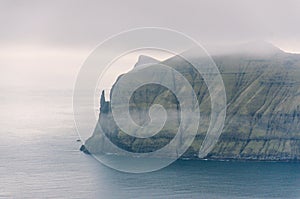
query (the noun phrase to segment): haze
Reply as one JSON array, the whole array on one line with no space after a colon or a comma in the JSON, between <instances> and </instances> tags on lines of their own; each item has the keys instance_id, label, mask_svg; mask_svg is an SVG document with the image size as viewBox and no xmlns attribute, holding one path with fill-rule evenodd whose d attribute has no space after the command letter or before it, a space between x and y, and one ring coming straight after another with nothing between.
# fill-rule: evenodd
<instances>
[{"instance_id":1,"label":"haze","mask_svg":"<svg viewBox=\"0 0 300 199\"><path fill-rule=\"evenodd\" d=\"M0 81L1 89L6 89L12 87L18 87L23 89L48 88L56 89L61 88L72 89L76 79L76 75L82 63L92 49L108 37L119 32L133 28L146 26L165 27L180 31L192 37L205 46L230 44L256 40L262 40L270 42L282 49L289 52L300 52L300 43L298 38L300 31L299 23L300 19L300 1L225 1L157 1L85 1L81 0L73 1L69 0L59 1L12 1L8 0L0 2L0 22L1 26L0 37Z\"/></svg>"}]
</instances>

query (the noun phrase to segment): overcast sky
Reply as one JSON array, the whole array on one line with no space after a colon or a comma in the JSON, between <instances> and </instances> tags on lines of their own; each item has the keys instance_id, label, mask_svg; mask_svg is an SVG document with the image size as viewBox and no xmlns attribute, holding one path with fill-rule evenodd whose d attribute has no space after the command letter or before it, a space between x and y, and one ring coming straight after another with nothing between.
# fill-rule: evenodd
<instances>
[{"instance_id":1,"label":"overcast sky","mask_svg":"<svg viewBox=\"0 0 300 199\"><path fill-rule=\"evenodd\" d=\"M72 88L78 71L81 64L95 46L102 41L113 34L136 27L151 26L165 27L180 31L192 37L204 45L219 43L232 43L245 41L264 40L271 42L282 49L291 52L300 52L300 1L264 1L260 0L242 1L224 1L218 0L200 1L196 0L192 1L160 0L143 1L139 0L113 1L59 0L40 1L36 0L20 1L9 0L5 1L0 0L0 69L1 87L20 86L31 87Z\"/></svg>"}]
</instances>

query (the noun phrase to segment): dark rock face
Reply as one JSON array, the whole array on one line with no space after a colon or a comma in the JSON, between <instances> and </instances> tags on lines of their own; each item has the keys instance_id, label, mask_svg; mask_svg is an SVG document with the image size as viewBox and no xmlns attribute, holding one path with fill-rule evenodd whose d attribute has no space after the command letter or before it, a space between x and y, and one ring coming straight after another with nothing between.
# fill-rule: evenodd
<instances>
[{"instance_id":1,"label":"dark rock face","mask_svg":"<svg viewBox=\"0 0 300 199\"><path fill-rule=\"evenodd\" d=\"M86 147L84 146L86 145L82 145L80 148L80 152L81 151L87 154L91 154L90 153Z\"/></svg>"},{"instance_id":2,"label":"dark rock face","mask_svg":"<svg viewBox=\"0 0 300 199\"><path fill-rule=\"evenodd\" d=\"M300 55L290 54L274 49L270 54L230 54L214 56L213 58L221 73L225 86L227 97L227 115L222 135L212 151L208 154L207 158L216 159L274 160L290 161L295 160L300 160ZM91 138L86 141L84 149L93 153L105 152L109 149L104 146L102 133L105 133L114 144L129 151L142 153L156 150L167 144L176 134L180 115L173 115L172 120L168 122L161 132L151 138L142 139L128 136L118 128L113 119L109 107L109 102L105 102L104 91L101 96L101 104L99 122L103 128L96 128ZM205 83L202 78L189 63L176 56L162 62L177 70L189 81L198 97L201 114L201 120L196 138L183 157L196 158L198 152L207 130L210 116L210 97ZM167 110L178 111L179 106L175 96L168 89L154 85L147 85L138 89L131 98L131 111L134 120L141 124L147 121L147 111L152 104L162 104ZM139 115L134 114L138 110Z\"/></svg>"},{"instance_id":3,"label":"dark rock face","mask_svg":"<svg viewBox=\"0 0 300 199\"><path fill-rule=\"evenodd\" d=\"M105 99L105 94L103 90L101 95L100 102L100 112L104 114L108 113L109 111L109 101L108 103Z\"/></svg>"}]
</instances>

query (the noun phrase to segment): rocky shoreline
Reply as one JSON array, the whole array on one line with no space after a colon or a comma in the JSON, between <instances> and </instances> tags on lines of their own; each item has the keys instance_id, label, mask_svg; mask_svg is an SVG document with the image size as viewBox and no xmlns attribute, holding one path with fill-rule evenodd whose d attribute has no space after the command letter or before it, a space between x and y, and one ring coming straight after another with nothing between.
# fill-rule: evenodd
<instances>
[{"instance_id":1,"label":"rocky shoreline","mask_svg":"<svg viewBox=\"0 0 300 199\"><path fill-rule=\"evenodd\" d=\"M212 157L200 158L196 155L192 156L188 156L184 155L178 158L179 160L190 161L232 161L258 162L292 162L299 163L300 161L300 159L294 158L286 158L270 157L266 158L254 157L248 156L250 157L238 157L234 158L224 157ZM79 150L88 155L92 155L85 146L86 145L81 145L80 149ZM111 154L106 154L109 155L113 155ZM160 158L162 157L157 157Z\"/></svg>"}]
</instances>

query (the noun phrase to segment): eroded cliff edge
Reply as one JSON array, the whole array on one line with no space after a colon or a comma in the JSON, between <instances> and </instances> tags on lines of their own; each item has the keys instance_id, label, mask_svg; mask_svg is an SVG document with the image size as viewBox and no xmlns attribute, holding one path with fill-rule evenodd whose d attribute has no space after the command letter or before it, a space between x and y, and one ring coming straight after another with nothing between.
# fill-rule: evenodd
<instances>
[{"instance_id":1,"label":"eroded cliff edge","mask_svg":"<svg viewBox=\"0 0 300 199\"><path fill-rule=\"evenodd\" d=\"M217 159L275 160L286 161L300 160L300 55L286 53L274 47L269 47L264 51L258 50L259 53L243 51L212 56L221 73L225 86L227 97L227 115L223 132L218 142L206 158ZM126 150L140 153L154 151L166 145L175 135L180 115L174 113L161 132L150 138L145 139L128 136L119 129L112 117L109 102L105 100L103 92L101 99L101 105L99 119L102 128L96 127L92 135L85 143L85 151L93 153L106 153L110 151L103 140L103 133L116 145ZM198 151L206 132L210 114L210 98L206 85L201 77L190 64L179 57L179 55L161 62L176 69L189 81L198 97L201 113L201 123L196 137L192 145L182 157L187 158L197 158ZM140 124L147 122L149 107L153 104L160 104L173 113L180 108L175 96L166 88L155 85L149 85L139 88L133 95L130 102L133 119ZM135 67L139 67L139 62L158 62L149 58L141 57Z\"/></svg>"}]
</instances>

